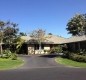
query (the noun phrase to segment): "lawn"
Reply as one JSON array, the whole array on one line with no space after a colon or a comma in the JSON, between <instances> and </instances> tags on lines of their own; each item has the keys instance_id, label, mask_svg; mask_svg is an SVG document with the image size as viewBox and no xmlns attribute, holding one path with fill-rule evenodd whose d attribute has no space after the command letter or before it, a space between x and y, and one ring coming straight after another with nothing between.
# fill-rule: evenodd
<instances>
[{"instance_id":1,"label":"lawn","mask_svg":"<svg viewBox=\"0 0 86 80\"><path fill-rule=\"evenodd\" d=\"M16 60L6 59L4 59L0 58L0 70L3 70L16 68L22 65L23 65L23 60L20 59L20 58Z\"/></svg>"},{"instance_id":2,"label":"lawn","mask_svg":"<svg viewBox=\"0 0 86 80\"><path fill-rule=\"evenodd\" d=\"M59 58L55 58L55 61L58 63L68 66L75 67L86 68L86 63L80 62L78 62L64 58L58 57Z\"/></svg>"}]
</instances>

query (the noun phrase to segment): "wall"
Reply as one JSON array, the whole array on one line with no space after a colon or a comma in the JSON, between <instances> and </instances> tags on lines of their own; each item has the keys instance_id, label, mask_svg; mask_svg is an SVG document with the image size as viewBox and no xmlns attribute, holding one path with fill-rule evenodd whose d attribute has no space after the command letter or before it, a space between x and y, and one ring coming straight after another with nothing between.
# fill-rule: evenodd
<instances>
[{"instance_id":1,"label":"wall","mask_svg":"<svg viewBox=\"0 0 86 80\"><path fill-rule=\"evenodd\" d=\"M86 50L86 41L80 41L82 42L77 42L69 43L67 44L69 52L70 51L80 51L80 49L85 50Z\"/></svg>"},{"instance_id":2,"label":"wall","mask_svg":"<svg viewBox=\"0 0 86 80\"><path fill-rule=\"evenodd\" d=\"M28 54L34 54L34 45L28 45Z\"/></svg>"},{"instance_id":3,"label":"wall","mask_svg":"<svg viewBox=\"0 0 86 80\"><path fill-rule=\"evenodd\" d=\"M44 48L44 50L50 50L50 45L45 45Z\"/></svg>"}]
</instances>

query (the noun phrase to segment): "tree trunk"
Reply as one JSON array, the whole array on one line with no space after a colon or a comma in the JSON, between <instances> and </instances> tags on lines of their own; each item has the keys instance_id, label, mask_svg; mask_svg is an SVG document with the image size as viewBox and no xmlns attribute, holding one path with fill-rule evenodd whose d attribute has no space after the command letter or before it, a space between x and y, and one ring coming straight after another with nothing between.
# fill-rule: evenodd
<instances>
[{"instance_id":1,"label":"tree trunk","mask_svg":"<svg viewBox=\"0 0 86 80\"><path fill-rule=\"evenodd\" d=\"M39 54L41 54L41 41L39 44Z\"/></svg>"},{"instance_id":2,"label":"tree trunk","mask_svg":"<svg viewBox=\"0 0 86 80\"><path fill-rule=\"evenodd\" d=\"M0 45L0 46L1 58L3 56L3 52L2 45L2 39Z\"/></svg>"}]
</instances>

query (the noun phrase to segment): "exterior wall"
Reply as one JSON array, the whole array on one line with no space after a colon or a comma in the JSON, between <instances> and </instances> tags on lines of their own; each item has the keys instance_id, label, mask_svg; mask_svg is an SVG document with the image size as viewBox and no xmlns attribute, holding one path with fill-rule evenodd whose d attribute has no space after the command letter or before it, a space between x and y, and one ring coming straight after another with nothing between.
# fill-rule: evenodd
<instances>
[{"instance_id":1,"label":"exterior wall","mask_svg":"<svg viewBox=\"0 0 86 80\"><path fill-rule=\"evenodd\" d=\"M45 45L44 48L44 50L50 50L50 45Z\"/></svg>"},{"instance_id":2,"label":"exterior wall","mask_svg":"<svg viewBox=\"0 0 86 80\"><path fill-rule=\"evenodd\" d=\"M37 47L36 44L32 44L34 45L28 45L28 55L31 54L47 54L48 52L47 51L50 50L50 45L41 45L45 47L40 51ZM46 53L45 51L46 50Z\"/></svg>"},{"instance_id":3,"label":"exterior wall","mask_svg":"<svg viewBox=\"0 0 86 80\"><path fill-rule=\"evenodd\" d=\"M68 50L71 51L79 51L80 49L85 50L86 50L86 41L82 41L80 42L68 43L67 46L68 46Z\"/></svg>"},{"instance_id":4,"label":"exterior wall","mask_svg":"<svg viewBox=\"0 0 86 80\"><path fill-rule=\"evenodd\" d=\"M48 53L47 50L50 50L50 45L44 45L44 47L41 51L39 50L35 50L35 54L47 54ZM46 49L46 53L45 51Z\"/></svg>"},{"instance_id":5,"label":"exterior wall","mask_svg":"<svg viewBox=\"0 0 86 80\"><path fill-rule=\"evenodd\" d=\"M40 50L35 50L35 54L44 54L44 50L38 51Z\"/></svg>"},{"instance_id":6,"label":"exterior wall","mask_svg":"<svg viewBox=\"0 0 86 80\"><path fill-rule=\"evenodd\" d=\"M34 45L29 45L28 48L28 54L34 54Z\"/></svg>"}]
</instances>

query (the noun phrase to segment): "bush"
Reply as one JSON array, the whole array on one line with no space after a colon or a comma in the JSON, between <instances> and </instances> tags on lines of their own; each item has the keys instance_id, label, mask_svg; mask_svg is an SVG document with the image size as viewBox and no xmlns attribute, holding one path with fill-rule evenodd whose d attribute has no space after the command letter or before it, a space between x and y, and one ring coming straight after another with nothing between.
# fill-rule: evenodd
<instances>
[{"instance_id":1,"label":"bush","mask_svg":"<svg viewBox=\"0 0 86 80\"><path fill-rule=\"evenodd\" d=\"M66 58L76 61L81 62L86 62L86 55L82 55L81 53L73 53L66 51L64 51L64 53L63 57Z\"/></svg>"},{"instance_id":2,"label":"bush","mask_svg":"<svg viewBox=\"0 0 86 80\"><path fill-rule=\"evenodd\" d=\"M44 50L44 53L50 53L50 50Z\"/></svg>"},{"instance_id":3,"label":"bush","mask_svg":"<svg viewBox=\"0 0 86 80\"><path fill-rule=\"evenodd\" d=\"M11 58L13 60L17 60L17 54L16 53L12 53Z\"/></svg>"},{"instance_id":4,"label":"bush","mask_svg":"<svg viewBox=\"0 0 86 80\"><path fill-rule=\"evenodd\" d=\"M71 52L67 51L63 51L63 56L62 57L66 58L70 58L72 54Z\"/></svg>"},{"instance_id":5,"label":"bush","mask_svg":"<svg viewBox=\"0 0 86 80\"><path fill-rule=\"evenodd\" d=\"M62 46L56 46L58 47L53 47L50 51L50 53L61 53L62 51Z\"/></svg>"},{"instance_id":6,"label":"bush","mask_svg":"<svg viewBox=\"0 0 86 80\"><path fill-rule=\"evenodd\" d=\"M82 62L86 62L86 56L76 54L72 54L70 57L70 59L71 59L75 61Z\"/></svg>"},{"instance_id":7,"label":"bush","mask_svg":"<svg viewBox=\"0 0 86 80\"><path fill-rule=\"evenodd\" d=\"M2 59L3 58L10 58L10 57L12 53L11 51L7 49L8 50L4 50L3 53Z\"/></svg>"}]
</instances>

